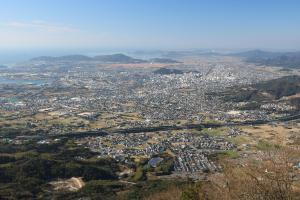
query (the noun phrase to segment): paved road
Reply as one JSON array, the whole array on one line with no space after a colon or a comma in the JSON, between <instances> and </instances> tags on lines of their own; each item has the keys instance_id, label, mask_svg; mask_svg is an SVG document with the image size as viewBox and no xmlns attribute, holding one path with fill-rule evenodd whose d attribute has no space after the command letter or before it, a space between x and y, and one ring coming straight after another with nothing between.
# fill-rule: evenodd
<instances>
[{"instance_id":1,"label":"paved road","mask_svg":"<svg viewBox=\"0 0 300 200\"><path fill-rule=\"evenodd\" d=\"M135 133L143 133L147 132L166 131L173 130L196 129L201 130L204 128L216 128L230 126L235 126L254 125L258 125L277 122L285 122L300 119L300 113L297 113L297 114L290 116L276 119L272 120L263 120L249 121L229 123L217 124L190 124L182 126L170 126L148 127L136 127L124 129L105 129L92 131L80 132L75 132L58 135L55 135L35 134L23 136L24 137L41 138L39 139L52 138L52 139L59 138L81 138L93 136L104 136L111 133L118 133L122 134ZM13 138L17 137L15 136L17 135L8 135L4 137Z\"/></svg>"}]
</instances>

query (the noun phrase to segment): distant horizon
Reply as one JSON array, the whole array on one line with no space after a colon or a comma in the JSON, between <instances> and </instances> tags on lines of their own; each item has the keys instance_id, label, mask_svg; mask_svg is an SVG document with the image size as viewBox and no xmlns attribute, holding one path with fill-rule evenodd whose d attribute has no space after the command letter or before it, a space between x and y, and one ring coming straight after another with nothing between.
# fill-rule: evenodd
<instances>
[{"instance_id":1,"label":"distant horizon","mask_svg":"<svg viewBox=\"0 0 300 200\"><path fill-rule=\"evenodd\" d=\"M150 56L146 56L149 58L151 57L151 53L166 52L170 52L175 51L173 52L188 51L209 51L213 52L214 51L218 53L241 52L256 50L259 50L271 52L300 52L300 48L298 49L275 49L253 48L241 48L237 49L223 48L218 49L200 48L173 49L140 49L113 48L111 49L107 48L81 49L80 48L76 49L51 49L39 48L41 49L33 48L28 49L0 49L0 65L12 65L18 63L27 61L35 57L46 56L51 56L58 57L56 56L75 55L80 55L91 56L113 54L122 53L130 56L134 55L138 58L146 58L143 56L138 57L136 53L141 52L145 54L149 53Z\"/></svg>"},{"instance_id":2,"label":"distant horizon","mask_svg":"<svg viewBox=\"0 0 300 200\"><path fill-rule=\"evenodd\" d=\"M271 52L300 52L300 49L275 49L253 48L241 48L237 49L225 48L216 49L204 48L197 48L175 49L154 49L156 48L150 49L141 49L111 48L112 49L106 48L102 48L104 49L99 48L87 49L82 48L74 49L76 48L70 49L60 49L54 48L56 49L47 48L49 49L43 48L32 48L28 49L0 49L0 65L12 65L20 62L24 62L36 57L45 56L51 56L56 57L68 55L83 55L92 57L97 55L118 54L118 53L125 54L131 56L135 56L138 58L146 58L143 56L138 57L137 53L142 52L145 54L149 53L150 56L146 56L149 58L151 57L151 53L166 52L170 52L175 51L173 52L188 51L202 51L222 53L238 52L242 52L255 50L259 50Z\"/></svg>"}]
</instances>

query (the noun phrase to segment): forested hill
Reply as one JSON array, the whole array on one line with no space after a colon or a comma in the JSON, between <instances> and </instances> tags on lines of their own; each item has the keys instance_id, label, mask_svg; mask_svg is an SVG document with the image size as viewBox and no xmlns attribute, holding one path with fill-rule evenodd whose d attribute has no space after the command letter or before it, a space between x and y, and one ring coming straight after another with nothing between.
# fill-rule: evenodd
<instances>
[{"instance_id":1,"label":"forested hill","mask_svg":"<svg viewBox=\"0 0 300 200\"><path fill-rule=\"evenodd\" d=\"M257 64L262 65L273 66L277 66L291 68L300 68L300 52L270 52L258 50L252 50L254 51L250 51L233 54L231 55L244 58L246 62L256 63Z\"/></svg>"},{"instance_id":2,"label":"forested hill","mask_svg":"<svg viewBox=\"0 0 300 200\"><path fill-rule=\"evenodd\" d=\"M222 94L227 101L240 102L256 102L259 104L263 104L264 102L268 102L283 101L296 107L300 109L300 76L288 76L277 79L271 80L253 85L245 88L245 87L239 89L229 90Z\"/></svg>"}]
</instances>

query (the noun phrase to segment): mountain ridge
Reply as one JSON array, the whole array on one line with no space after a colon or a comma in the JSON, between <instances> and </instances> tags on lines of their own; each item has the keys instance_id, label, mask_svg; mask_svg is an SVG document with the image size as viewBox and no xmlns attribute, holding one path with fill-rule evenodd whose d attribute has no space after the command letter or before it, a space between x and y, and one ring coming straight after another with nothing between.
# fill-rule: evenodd
<instances>
[{"instance_id":1,"label":"mountain ridge","mask_svg":"<svg viewBox=\"0 0 300 200\"><path fill-rule=\"evenodd\" d=\"M238 53L230 54L231 56L235 56L243 58L246 62L258 64L259 65L276 66L288 68L300 68L300 52L273 52L258 50L250 50L252 51L247 51Z\"/></svg>"},{"instance_id":2,"label":"mountain ridge","mask_svg":"<svg viewBox=\"0 0 300 200\"><path fill-rule=\"evenodd\" d=\"M30 61L35 62L77 62L94 61L106 63L172 63L170 64L176 63L180 63L179 61L171 59L165 58L152 58L148 60L139 59L131 57L121 53L117 53L119 54L101 55L91 57L78 54L61 56L53 57L55 56L43 56L37 57L30 59Z\"/></svg>"}]
</instances>

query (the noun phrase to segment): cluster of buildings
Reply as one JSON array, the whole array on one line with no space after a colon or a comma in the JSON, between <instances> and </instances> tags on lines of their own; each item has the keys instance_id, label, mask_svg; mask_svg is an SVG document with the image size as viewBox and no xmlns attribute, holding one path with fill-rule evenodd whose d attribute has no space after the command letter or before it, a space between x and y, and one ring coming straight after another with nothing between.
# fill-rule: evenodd
<instances>
[{"instance_id":1,"label":"cluster of buildings","mask_svg":"<svg viewBox=\"0 0 300 200\"><path fill-rule=\"evenodd\" d=\"M229 150L236 149L235 145L229 142L223 137L213 137L206 134L200 135L188 132L181 132L161 131L163 132L149 133L140 133L118 134L108 134L107 136L97 137L89 137L78 140L76 144L84 146L93 151L98 153L100 157L106 157L108 156L114 158L120 162L129 162L132 158L143 157L151 158L168 151L175 158L174 167L175 173L185 173L190 174L197 173L209 170L210 171L215 171L219 168L214 162L209 159L209 156L213 154Z\"/></svg>"},{"instance_id":2,"label":"cluster of buildings","mask_svg":"<svg viewBox=\"0 0 300 200\"><path fill-rule=\"evenodd\" d=\"M295 106L288 105L285 103L267 103L269 104L264 104L260 106L261 109L273 111L276 110L274 111L279 111L283 112L292 111L296 109Z\"/></svg>"},{"instance_id":3,"label":"cluster of buildings","mask_svg":"<svg viewBox=\"0 0 300 200\"><path fill-rule=\"evenodd\" d=\"M244 111L234 111L238 103L224 101L219 94L231 88L239 86L252 84L271 79L277 78L278 74L265 71L258 71L255 66L242 63L215 63L183 64L180 68L184 73L163 74L154 73L155 69L151 68L109 67L100 66L92 63L65 63L60 66L56 63L49 63L38 66L29 64L27 68L20 68L4 73L12 78L18 79L20 71L27 80L31 77L48 80L51 76L51 81L40 84L10 84L0 83L0 122L7 120L23 121L25 125L24 129L42 131L46 134L60 134L99 129L99 124L103 123L102 128L113 128L117 129L127 127L151 127L163 125L175 125L184 121L190 123L200 123L204 121L231 122L235 120L268 120L274 117L268 114L270 109L286 110L293 109L285 105L273 104L265 104L260 109ZM209 158L217 153L237 148L223 136L213 136L206 134L196 134L185 131L160 131L158 132L121 134L113 133L99 137L86 137L76 140L77 144L88 148L102 157L111 157L120 162L128 163L134 158L142 157L153 158L162 153L168 152L174 159L174 173L196 174L205 171L216 171L220 167ZM227 133L226 137L235 137L243 134L239 129L231 128ZM39 144L48 144L55 141L41 140ZM155 166L160 160L153 161ZM15 141L20 141L25 138L19 138Z\"/></svg>"},{"instance_id":4,"label":"cluster of buildings","mask_svg":"<svg viewBox=\"0 0 300 200\"><path fill-rule=\"evenodd\" d=\"M81 118L91 121L101 118L103 113L110 113L117 127L128 126L134 127L139 126L152 126L161 122L173 124L175 120L204 121L206 113L215 115L214 120L226 121L234 117L226 112L234 107L231 102L225 102L216 94L231 87L250 84L274 78L274 74L265 72L257 73L255 67L223 64L182 65L183 74L161 74L153 73L154 69L150 68L101 68L90 64L86 66L76 64L56 70L55 66L46 68L50 71L44 71L35 66L31 69L36 71L34 77L40 76L51 80L47 84L37 85L10 85L0 84L0 109L11 113L12 115L18 111L18 118L23 118L41 113L54 117L66 118L71 117ZM266 111L261 110L251 113L245 112L238 117L244 118L265 119L269 116ZM123 113L138 113L139 120L128 120L117 117ZM48 127L51 133L63 133L64 130L59 131L57 127ZM39 127L44 121L40 120L35 122ZM22 74L32 73L26 71ZM72 128L63 129L70 131ZM73 129L78 129L75 125Z\"/></svg>"},{"instance_id":5,"label":"cluster of buildings","mask_svg":"<svg viewBox=\"0 0 300 200\"><path fill-rule=\"evenodd\" d=\"M181 173L191 175L195 175L200 172L205 171L215 171L219 169L219 167L213 162L209 160L205 154L201 153L200 154L196 151L192 152L187 152L183 150L181 150L175 160L175 162L174 169L175 173Z\"/></svg>"}]
</instances>

